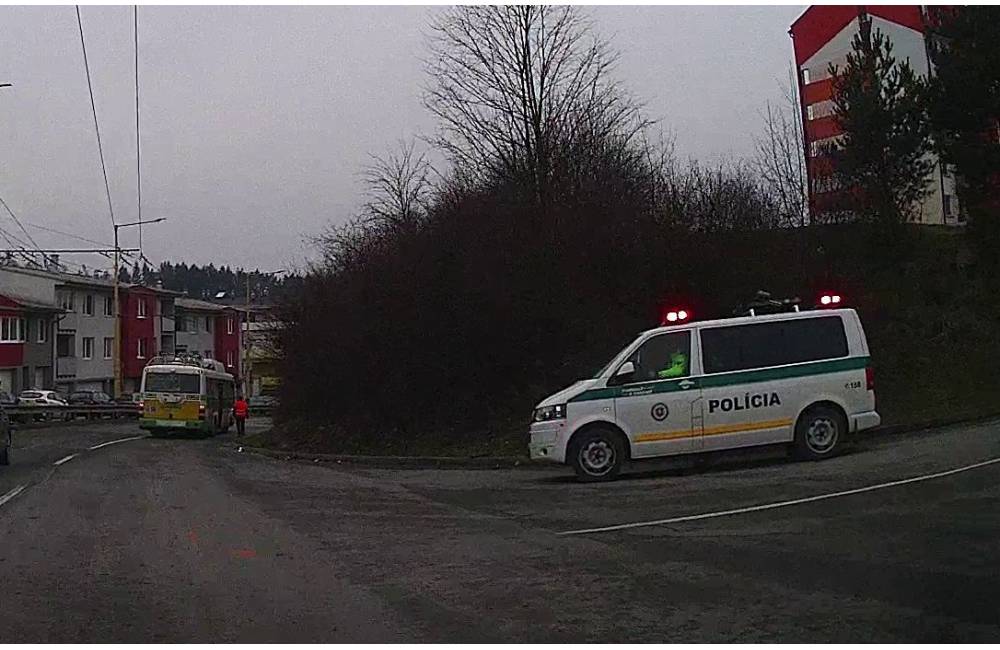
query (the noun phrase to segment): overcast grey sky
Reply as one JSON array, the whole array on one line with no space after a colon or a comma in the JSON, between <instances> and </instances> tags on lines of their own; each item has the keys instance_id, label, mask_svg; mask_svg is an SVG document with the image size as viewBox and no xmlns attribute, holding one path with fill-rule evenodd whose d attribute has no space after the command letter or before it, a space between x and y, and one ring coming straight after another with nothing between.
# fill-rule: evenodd
<instances>
[{"instance_id":1,"label":"overcast grey sky","mask_svg":"<svg viewBox=\"0 0 1000 650\"><path fill-rule=\"evenodd\" d=\"M358 172L370 152L383 152L399 139L430 132L435 125L421 106L423 34L434 7L139 7L139 35L144 219L165 215L169 222L144 229L143 249L154 262L166 259L275 269L301 263L309 253L302 238L349 217L359 202ZM622 53L618 74L647 105L647 113L675 135L678 155L710 160L750 154L764 103L779 99L793 50L786 29L804 7L588 7L597 27ZM0 7L0 81L16 84L0 92L0 194L23 221L110 242L111 232L74 9L67 7ZM83 7L83 21L115 214L119 223L136 217L132 7ZM41 246L68 247L87 244L27 226ZM0 211L0 228L17 232L10 217ZM103 267L101 258L75 259Z\"/></svg>"}]
</instances>

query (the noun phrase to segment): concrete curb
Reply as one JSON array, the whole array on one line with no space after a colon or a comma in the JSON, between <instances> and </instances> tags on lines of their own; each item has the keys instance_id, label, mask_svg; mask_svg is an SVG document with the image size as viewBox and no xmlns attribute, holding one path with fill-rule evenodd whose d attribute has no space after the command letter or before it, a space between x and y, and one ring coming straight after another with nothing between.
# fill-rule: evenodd
<instances>
[{"instance_id":1,"label":"concrete curb","mask_svg":"<svg viewBox=\"0 0 1000 650\"><path fill-rule=\"evenodd\" d=\"M232 446L242 449L244 453L252 453L282 460L291 460L321 462L328 464L346 464L385 469L549 469L555 466L550 462L533 461L525 457L432 457L410 456L373 456L314 453L243 446L237 442Z\"/></svg>"},{"instance_id":2,"label":"concrete curb","mask_svg":"<svg viewBox=\"0 0 1000 650\"><path fill-rule=\"evenodd\" d=\"M994 421L1000 421L1000 411L992 414L973 416L966 416L950 418L938 418L913 424L891 425L880 426L859 434L866 437L886 437L901 436L919 433L926 430L969 424L984 424Z\"/></svg>"},{"instance_id":3,"label":"concrete curb","mask_svg":"<svg viewBox=\"0 0 1000 650\"><path fill-rule=\"evenodd\" d=\"M316 453L243 446L237 440L232 446L243 451L282 460L292 460L354 465L385 469L550 469L557 466L550 462L532 460L526 457L434 457L412 456L378 456ZM924 431L957 425L987 423L995 420L1000 422L1000 412L988 415L953 418L940 418L910 425L890 425L882 426L860 433L867 440L916 434Z\"/></svg>"}]
</instances>

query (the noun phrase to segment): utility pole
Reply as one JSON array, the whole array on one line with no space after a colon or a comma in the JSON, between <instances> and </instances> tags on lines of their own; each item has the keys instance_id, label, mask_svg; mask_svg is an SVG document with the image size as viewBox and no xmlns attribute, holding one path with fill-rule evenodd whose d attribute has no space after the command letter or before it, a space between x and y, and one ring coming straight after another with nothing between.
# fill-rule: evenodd
<instances>
[{"instance_id":1,"label":"utility pole","mask_svg":"<svg viewBox=\"0 0 1000 650\"><path fill-rule=\"evenodd\" d=\"M165 221L165 217L146 221L141 220L134 222L119 224L114 224L114 266L113 289L114 315L115 313L113 352L113 375L114 379L113 392L115 398L120 397L122 392L122 365L121 342L121 317L119 272L120 268L120 253L118 232L120 228L139 226L143 224L157 223Z\"/></svg>"}]
</instances>

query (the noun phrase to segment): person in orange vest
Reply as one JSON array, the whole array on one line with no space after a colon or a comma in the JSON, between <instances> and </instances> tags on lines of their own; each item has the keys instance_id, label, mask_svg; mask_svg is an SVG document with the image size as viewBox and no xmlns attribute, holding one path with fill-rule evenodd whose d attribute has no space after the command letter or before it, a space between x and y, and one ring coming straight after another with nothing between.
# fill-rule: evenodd
<instances>
[{"instance_id":1,"label":"person in orange vest","mask_svg":"<svg viewBox=\"0 0 1000 650\"><path fill-rule=\"evenodd\" d=\"M247 401L244 398L242 394L239 394L235 400L233 409L237 427L237 436L243 436L245 432L245 423L248 416L249 409Z\"/></svg>"}]
</instances>

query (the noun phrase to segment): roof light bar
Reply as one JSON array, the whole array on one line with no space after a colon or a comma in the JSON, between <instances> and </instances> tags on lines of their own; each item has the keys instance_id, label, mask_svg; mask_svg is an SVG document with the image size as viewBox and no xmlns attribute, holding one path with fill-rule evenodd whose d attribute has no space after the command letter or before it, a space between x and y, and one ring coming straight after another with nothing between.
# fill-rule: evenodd
<instances>
[{"instance_id":1,"label":"roof light bar","mask_svg":"<svg viewBox=\"0 0 1000 650\"><path fill-rule=\"evenodd\" d=\"M829 306L839 304L842 302L841 296L837 294L825 294L820 297L820 304L824 306Z\"/></svg>"},{"instance_id":2,"label":"roof light bar","mask_svg":"<svg viewBox=\"0 0 1000 650\"><path fill-rule=\"evenodd\" d=\"M690 315L688 311L681 309L683 310L674 310L667 312L664 319L664 323L675 323L687 320Z\"/></svg>"}]
</instances>

